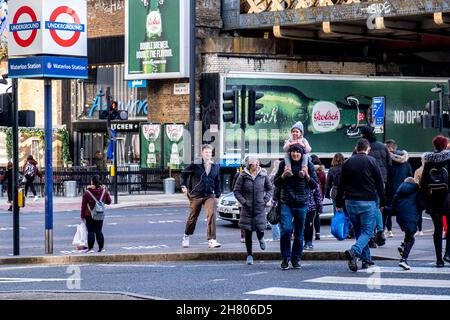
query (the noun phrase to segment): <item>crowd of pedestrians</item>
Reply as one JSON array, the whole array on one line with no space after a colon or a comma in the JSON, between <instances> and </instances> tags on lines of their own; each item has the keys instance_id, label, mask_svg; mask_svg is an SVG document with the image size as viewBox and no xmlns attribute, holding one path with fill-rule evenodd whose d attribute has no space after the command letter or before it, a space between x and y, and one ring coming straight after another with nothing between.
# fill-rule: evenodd
<instances>
[{"instance_id":1,"label":"crowd of pedestrians","mask_svg":"<svg viewBox=\"0 0 450 320\"><path fill-rule=\"evenodd\" d=\"M405 237L398 247L400 257L399 266L406 270L410 269L408 259L417 235L422 236L422 214L423 210L432 216L435 231L433 236L436 253L436 266L441 267L450 260L450 247L447 239L444 256L442 253L442 231L450 213L449 178L450 152L448 148L448 139L440 135L433 139L434 152L427 153L422 156L422 166L413 172L409 163L409 153L405 150L400 150L395 140L388 140L384 143L377 141L373 128L369 126L363 128L352 155L347 160L340 152L334 155L328 175L318 156L311 154L312 148L304 136L302 122L296 122L291 129L291 136L284 143L285 158L276 161L270 173L260 166L259 159L255 157L246 157L232 185L233 192L239 204L240 214L241 242L245 243L248 265L254 264L252 236L255 232L261 251L266 249L264 233L267 228L267 214L274 205L279 208L279 223L271 225L273 240L280 241L281 269L300 269L303 250L313 250L313 240L320 240L320 215L323 211L323 198L331 199L334 211L343 210L351 222L348 238L355 238L355 242L345 253L350 271L367 268L374 264L371 258L370 248L384 245L387 238L393 238L393 223L397 223ZM210 176L207 165L211 158L203 157L202 164L191 165L183 173L182 186L191 203L191 209L182 243L186 247L188 236L192 234L202 203L206 206L208 221L207 239L216 241L212 222L215 218L215 201L221 194L218 170ZM186 187L187 176L193 177L190 188ZM208 145L202 150L209 150Z\"/></svg>"},{"instance_id":2,"label":"crowd of pedestrians","mask_svg":"<svg viewBox=\"0 0 450 320\"><path fill-rule=\"evenodd\" d=\"M343 210L350 221L349 239L354 238L354 244L344 252L350 271L365 269L373 265L370 249L384 245L387 238L393 238L393 223L397 223L404 235L398 249L400 255L399 266L406 270L410 270L408 258L415 242L415 237L423 235L422 215L424 211L431 217L434 226L433 241L436 259L436 267L443 267L445 262L450 263L450 241L446 234L446 224L450 218L450 140L440 134L432 140L433 151L422 154L420 167L413 172L409 162L409 152L399 149L395 140L388 140L384 143L377 141L373 128L369 126L363 128L352 155L347 159L340 153L336 153L332 159L330 168L327 173L319 158L311 153L312 148L304 136L304 127L300 121L292 126L290 134L284 145L285 159L274 161L270 173L260 166L259 158L250 155L243 159L242 165L232 184L233 193L239 204L240 216L241 242L245 243L247 265L253 265L253 234L255 233L261 251L266 249L265 231L268 226L267 215L274 207L279 214L278 223L270 225L273 241L280 241L281 269L300 269L303 251L314 249L313 240L320 240L320 215L323 211L324 198L331 199L334 212ZM182 240L182 248L190 247L189 238L193 235L201 209L205 210L207 218L206 236L209 248L218 248L222 245L216 240L216 211L218 200L222 193L219 165L212 161L212 145L202 145L202 160L186 166L181 175L181 189L189 200L189 211ZM88 230L87 252L92 252L96 238L99 252L104 250L104 237L102 231L103 220L94 219L98 204L111 204L111 199L99 176L95 176L83 196L81 218ZM36 162L30 155L22 169L25 194L30 189L37 198L33 185L35 176L42 177ZM12 163L8 163L8 170L2 181L8 192L8 202L12 211ZM444 251L442 241L446 241Z\"/></svg>"}]
</instances>

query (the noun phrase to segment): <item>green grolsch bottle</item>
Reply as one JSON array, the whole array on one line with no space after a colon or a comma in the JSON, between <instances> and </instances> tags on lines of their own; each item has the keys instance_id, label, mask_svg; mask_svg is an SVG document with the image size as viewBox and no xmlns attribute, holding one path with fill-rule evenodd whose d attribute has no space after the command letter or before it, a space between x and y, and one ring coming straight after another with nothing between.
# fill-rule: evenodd
<instances>
[{"instance_id":1,"label":"green grolsch bottle","mask_svg":"<svg viewBox=\"0 0 450 320\"><path fill-rule=\"evenodd\" d=\"M160 52L161 48L160 44L162 40L162 36L163 32L162 27L162 19L159 7L159 0L151 0L149 6L147 6L146 31L146 35L145 40L148 44L147 54L143 61L143 65L142 67L144 74L162 73L165 72L166 66L165 59L158 56L158 52Z\"/></svg>"}]
</instances>

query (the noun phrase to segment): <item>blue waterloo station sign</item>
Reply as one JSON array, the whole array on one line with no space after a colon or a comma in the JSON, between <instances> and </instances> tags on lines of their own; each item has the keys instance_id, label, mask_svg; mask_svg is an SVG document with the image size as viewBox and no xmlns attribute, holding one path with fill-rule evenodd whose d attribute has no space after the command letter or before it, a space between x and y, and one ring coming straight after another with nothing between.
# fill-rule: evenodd
<instances>
[{"instance_id":1,"label":"blue waterloo station sign","mask_svg":"<svg viewBox=\"0 0 450 320\"><path fill-rule=\"evenodd\" d=\"M68 57L43 55L41 56L37 56L22 58L11 58L8 62L8 70L9 68L8 76L11 78L69 78L88 79L88 58Z\"/></svg>"}]
</instances>

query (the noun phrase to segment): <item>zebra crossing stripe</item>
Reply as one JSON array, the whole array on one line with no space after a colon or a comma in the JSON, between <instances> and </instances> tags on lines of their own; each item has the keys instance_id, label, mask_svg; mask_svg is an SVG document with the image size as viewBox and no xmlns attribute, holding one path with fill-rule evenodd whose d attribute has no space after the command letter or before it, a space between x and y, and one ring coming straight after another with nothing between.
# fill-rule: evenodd
<instances>
[{"instance_id":1,"label":"zebra crossing stripe","mask_svg":"<svg viewBox=\"0 0 450 320\"><path fill-rule=\"evenodd\" d=\"M398 273L407 274L411 273L420 274L450 274L450 268L446 268L426 267L414 267L414 262L410 263L411 269L407 271L406 271L399 267L376 267L376 272L387 273ZM362 269L364 270L358 270L358 273L367 273L367 270ZM368 270L374 270L374 266L373 268ZM435 264L435 262L434 262L430 264Z\"/></svg>"},{"instance_id":2,"label":"zebra crossing stripe","mask_svg":"<svg viewBox=\"0 0 450 320\"><path fill-rule=\"evenodd\" d=\"M275 296L299 298L312 299L321 299L344 300L450 300L450 295L430 295L408 294L384 293L369 291L370 292L358 291L344 291L326 290L304 289L273 287L267 288L244 293L247 294L269 296Z\"/></svg>"},{"instance_id":3,"label":"zebra crossing stripe","mask_svg":"<svg viewBox=\"0 0 450 320\"><path fill-rule=\"evenodd\" d=\"M377 286L392 286L415 287L442 288L450 288L450 280L442 280L420 279L399 278L395 278L377 277L375 280L372 275L368 277L337 277L329 276L323 277L307 280L304 282L316 283L339 284L364 285L372 284L376 282Z\"/></svg>"}]
</instances>

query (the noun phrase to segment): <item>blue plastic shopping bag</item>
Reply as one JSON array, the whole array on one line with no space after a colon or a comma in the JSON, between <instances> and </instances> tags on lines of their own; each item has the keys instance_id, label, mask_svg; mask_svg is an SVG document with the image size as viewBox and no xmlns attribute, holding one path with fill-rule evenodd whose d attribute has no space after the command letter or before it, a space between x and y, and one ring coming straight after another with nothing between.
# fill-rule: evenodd
<instances>
[{"instance_id":1,"label":"blue plastic shopping bag","mask_svg":"<svg viewBox=\"0 0 450 320\"><path fill-rule=\"evenodd\" d=\"M347 238L349 231L349 226L350 224L349 219L346 215L341 209L340 211L336 211L332 220L331 225L331 232L334 237L338 240L344 240Z\"/></svg>"}]
</instances>

